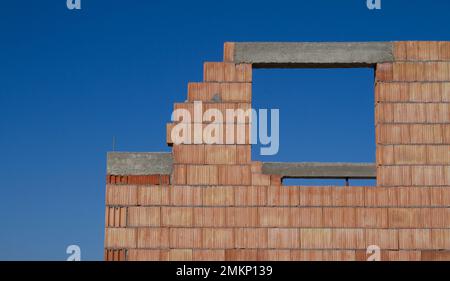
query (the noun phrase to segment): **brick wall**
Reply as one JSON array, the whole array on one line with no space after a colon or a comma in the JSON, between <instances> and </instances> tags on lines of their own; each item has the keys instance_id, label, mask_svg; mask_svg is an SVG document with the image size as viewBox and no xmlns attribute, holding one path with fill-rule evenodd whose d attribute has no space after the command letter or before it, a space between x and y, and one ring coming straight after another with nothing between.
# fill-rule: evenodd
<instances>
[{"instance_id":1,"label":"brick wall","mask_svg":"<svg viewBox=\"0 0 450 281\"><path fill-rule=\"evenodd\" d=\"M209 144L173 145L173 167L171 176L163 175L124 176L108 174L106 191L105 260L367 260L366 250L369 245L378 245L381 249L381 260L450 260L450 43L436 42L398 42L394 44L395 62L376 65L376 101L377 187L323 187L281 186L281 176L262 174L261 163L252 161L248 134L251 123L239 124L248 135L241 144ZM252 65L233 63L234 43L225 43L224 62L204 63L204 82L189 83L186 103L175 103L175 108L183 108L192 112L194 101L203 101L203 109L250 108L251 101ZM170 131L176 124L167 124L167 141L171 144Z\"/></svg>"}]
</instances>

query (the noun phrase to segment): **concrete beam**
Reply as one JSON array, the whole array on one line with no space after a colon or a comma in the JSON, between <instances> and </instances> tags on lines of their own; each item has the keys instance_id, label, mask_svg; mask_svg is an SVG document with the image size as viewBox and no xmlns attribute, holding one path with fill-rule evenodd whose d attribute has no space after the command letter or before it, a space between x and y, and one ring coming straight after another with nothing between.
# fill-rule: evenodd
<instances>
[{"instance_id":1,"label":"concrete beam","mask_svg":"<svg viewBox=\"0 0 450 281\"><path fill-rule=\"evenodd\" d=\"M347 178L354 179L376 179L376 165L371 163L285 163L265 162L262 166L262 172L265 174L269 174L280 175L284 178L302 178L333 179L343 179Z\"/></svg>"},{"instance_id":2,"label":"concrete beam","mask_svg":"<svg viewBox=\"0 0 450 281\"><path fill-rule=\"evenodd\" d=\"M371 67L378 63L385 62L390 62L394 60L393 49L393 42L388 42L332 43L289 43L241 42L243 43L236 42L234 45L233 57L235 63L252 63L254 68L331 68L354 67Z\"/></svg>"},{"instance_id":3,"label":"concrete beam","mask_svg":"<svg viewBox=\"0 0 450 281\"><path fill-rule=\"evenodd\" d=\"M134 153L126 152L109 152L107 155L107 173L113 175L146 175L157 174L166 175L171 174L173 161L171 153L156 153L138 152Z\"/></svg>"}]
</instances>

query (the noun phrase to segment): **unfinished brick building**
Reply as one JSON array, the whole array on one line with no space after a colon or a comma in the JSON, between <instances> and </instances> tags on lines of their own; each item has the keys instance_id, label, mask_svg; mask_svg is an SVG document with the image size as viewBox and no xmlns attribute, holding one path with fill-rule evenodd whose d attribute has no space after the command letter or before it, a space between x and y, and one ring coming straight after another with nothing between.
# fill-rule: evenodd
<instances>
[{"instance_id":1,"label":"unfinished brick building","mask_svg":"<svg viewBox=\"0 0 450 281\"><path fill-rule=\"evenodd\" d=\"M313 260L367 260L367 246L376 245L381 249L381 260L450 260L450 42L386 42L382 43L224 43L224 62L208 62L204 64L204 82L189 83L186 103L175 103L175 108L183 108L192 111L194 101L202 101L205 108L251 108L252 86L252 68L320 67L369 67L375 69L375 98L376 164L292 163L264 163L251 161L251 146L248 138L241 144L207 144L173 145L172 153L108 153L106 198L105 260ZM336 186L282 186L282 179L287 177L300 178L377 178L377 187ZM167 124L167 143L172 146L170 131L174 124ZM249 130L251 123L240 124Z\"/></svg>"}]
</instances>

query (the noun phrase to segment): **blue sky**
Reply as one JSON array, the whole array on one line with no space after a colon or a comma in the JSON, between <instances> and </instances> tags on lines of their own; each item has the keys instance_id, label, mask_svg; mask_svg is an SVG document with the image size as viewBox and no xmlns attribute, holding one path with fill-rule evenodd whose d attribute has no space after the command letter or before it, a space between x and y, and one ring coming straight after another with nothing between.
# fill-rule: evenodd
<instances>
[{"instance_id":1,"label":"blue sky","mask_svg":"<svg viewBox=\"0 0 450 281\"><path fill-rule=\"evenodd\" d=\"M201 81L203 61L221 61L224 41L378 41L401 40L450 40L448 16L450 2L446 0L382 0L382 11L373 11L366 9L365 0L281 1L156 1L82 0L82 11L71 11L66 8L66 0L42 1L9 0L1 3L0 14L0 260L66 260L65 248L75 243L81 247L83 260L100 260L103 256L104 203L106 152L111 150L112 137L116 136L116 149L123 151L170 151L165 142L165 124L169 120L173 103L186 100L188 81ZM280 150L278 155L263 158L254 154L254 158L269 161L345 161L372 162L375 158L373 115L373 72L369 69L349 69L323 70L254 70L253 100L255 108L280 108Z\"/></svg>"}]
</instances>

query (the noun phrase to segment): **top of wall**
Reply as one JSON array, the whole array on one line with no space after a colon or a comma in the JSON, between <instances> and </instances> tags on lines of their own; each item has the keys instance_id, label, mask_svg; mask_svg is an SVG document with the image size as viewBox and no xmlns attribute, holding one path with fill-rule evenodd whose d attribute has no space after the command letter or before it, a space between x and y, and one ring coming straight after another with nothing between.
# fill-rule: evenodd
<instances>
[{"instance_id":1,"label":"top of wall","mask_svg":"<svg viewBox=\"0 0 450 281\"><path fill-rule=\"evenodd\" d=\"M315 43L281 42L236 42L234 43L227 43L232 49L229 56L229 60L238 63L252 63L254 68L287 68L291 67L295 68L312 67L334 68L349 67L371 67L378 63L394 61L394 42L369 42Z\"/></svg>"},{"instance_id":2,"label":"top of wall","mask_svg":"<svg viewBox=\"0 0 450 281\"><path fill-rule=\"evenodd\" d=\"M148 175L159 174L166 175L171 173L173 161L171 153L167 153L161 152L162 153L148 152L109 152L107 155L107 174L114 175Z\"/></svg>"}]
</instances>

